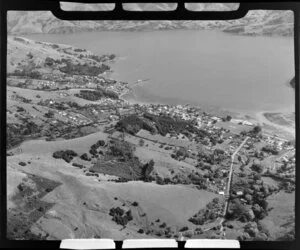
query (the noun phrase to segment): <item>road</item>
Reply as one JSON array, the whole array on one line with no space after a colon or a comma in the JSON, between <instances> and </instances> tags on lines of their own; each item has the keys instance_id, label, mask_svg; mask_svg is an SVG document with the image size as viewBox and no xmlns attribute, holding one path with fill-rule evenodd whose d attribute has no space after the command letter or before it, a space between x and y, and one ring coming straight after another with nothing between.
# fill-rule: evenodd
<instances>
[{"instance_id":1,"label":"road","mask_svg":"<svg viewBox=\"0 0 300 250\"><path fill-rule=\"evenodd\" d=\"M236 155L244 145L247 141L249 139L248 135L235 151L231 156L231 163L229 177L226 190L225 197L227 197L225 203L225 207L222 218L221 219L219 225L220 223L220 230L223 238L224 236L225 238L225 233L223 225L223 221L224 222L228 207L230 191L231 184L233 172L233 168L234 160ZM184 241L185 239L185 238L180 231L179 236L179 241ZM212 229L213 228L207 228L205 231ZM188 230L185 232L189 231L193 232L193 230Z\"/></svg>"},{"instance_id":2,"label":"road","mask_svg":"<svg viewBox=\"0 0 300 250\"><path fill-rule=\"evenodd\" d=\"M220 229L223 234L223 236L225 236L225 232L222 230L224 230L223 226L223 222L224 222L228 207L229 202L230 190L232 180L233 170L234 160L236 155L244 145L247 141L249 139L248 135L235 151L231 156L231 162L229 176L228 180L227 185L225 196L225 205L223 213L223 217L220 222L221 227Z\"/></svg>"}]
</instances>

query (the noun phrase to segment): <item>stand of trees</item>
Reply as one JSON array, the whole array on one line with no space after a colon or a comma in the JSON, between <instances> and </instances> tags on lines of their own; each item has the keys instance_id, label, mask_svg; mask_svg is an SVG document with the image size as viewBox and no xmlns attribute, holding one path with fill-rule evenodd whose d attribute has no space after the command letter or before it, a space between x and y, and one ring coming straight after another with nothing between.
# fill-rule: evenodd
<instances>
[{"instance_id":1,"label":"stand of trees","mask_svg":"<svg viewBox=\"0 0 300 250\"><path fill-rule=\"evenodd\" d=\"M84 75L97 76L100 74L101 74L110 69L109 65L101 64L101 66L96 66L88 65L87 63L83 64L73 64L70 60L66 60L65 62L66 66L60 67L59 70L64 73L72 75Z\"/></svg>"},{"instance_id":2,"label":"stand of trees","mask_svg":"<svg viewBox=\"0 0 300 250\"><path fill-rule=\"evenodd\" d=\"M115 92L106 90L104 89L98 89L93 91L91 90L80 90L80 93L74 95L77 96L77 97L92 101L97 101L101 99L107 97L105 98L117 99L119 98L117 94Z\"/></svg>"},{"instance_id":3,"label":"stand of trees","mask_svg":"<svg viewBox=\"0 0 300 250\"><path fill-rule=\"evenodd\" d=\"M142 171L142 176L141 178L143 181L147 181L146 182L151 180L150 175L151 173L154 169L154 164L155 164L153 160L151 160L143 166Z\"/></svg>"},{"instance_id":4,"label":"stand of trees","mask_svg":"<svg viewBox=\"0 0 300 250\"><path fill-rule=\"evenodd\" d=\"M122 208L118 207L115 207L117 208L111 208L109 212L109 215L112 216L112 220L116 222L118 224L124 226L126 226L129 221L133 220L132 214L130 209L126 213Z\"/></svg>"},{"instance_id":5,"label":"stand of trees","mask_svg":"<svg viewBox=\"0 0 300 250\"><path fill-rule=\"evenodd\" d=\"M74 156L75 158L78 154L72 150L60 150L62 151L57 151L53 153L53 157L57 159L62 159L66 161L68 163L70 163Z\"/></svg>"}]
</instances>

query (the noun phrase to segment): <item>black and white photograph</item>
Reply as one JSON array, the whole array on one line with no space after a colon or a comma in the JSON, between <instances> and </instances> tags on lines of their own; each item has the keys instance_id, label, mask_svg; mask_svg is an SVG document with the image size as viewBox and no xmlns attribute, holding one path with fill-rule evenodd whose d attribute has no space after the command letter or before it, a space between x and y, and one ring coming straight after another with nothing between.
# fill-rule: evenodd
<instances>
[{"instance_id":1,"label":"black and white photograph","mask_svg":"<svg viewBox=\"0 0 300 250\"><path fill-rule=\"evenodd\" d=\"M247 241L294 241L295 235L295 94L294 14L292 10L249 10L245 17L229 20L61 20L50 11L7 11L6 143L7 239L14 240L111 239L120 241L127 239L174 239L180 241L191 239L217 239ZM239 9L237 3L186 3L185 8L192 11L227 11ZM176 9L176 3L123 3L123 9L138 11L167 11ZM62 10L110 11L115 4L86 4L61 2Z\"/></svg>"}]
</instances>

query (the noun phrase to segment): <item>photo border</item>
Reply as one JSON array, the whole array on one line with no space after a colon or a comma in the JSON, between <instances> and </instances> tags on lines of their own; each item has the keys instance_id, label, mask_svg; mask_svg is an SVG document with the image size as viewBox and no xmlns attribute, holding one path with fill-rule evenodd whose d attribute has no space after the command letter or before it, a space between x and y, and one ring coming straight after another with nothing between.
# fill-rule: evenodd
<instances>
[{"instance_id":1,"label":"photo border","mask_svg":"<svg viewBox=\"0 0 300 250\"><path fill-rule=\"evenodd\" d=\"M47 11L51 11L56 17L69 20L175 20L221 20L241 18L246 15L249 10L261 9L272 10L289 10L293 11L294 17L294 36L295 90L295 114L296 136L296 165L295 163L296 173L295 210L295 241L240 241L241 249L297 249L300 245L299 225L300 199L299 195L300 191L300 172L297 168L300 151L300 144L299 131L300 127L299 76L299 65L300 61L299 57L300 39L299 41L300 25L300 2L294 1L285 2L283 1L266 1L261 2L255 1L214 1L210 3L232 3L237 2L241 4L238 10L225 12L210 11L206 12L196 11L189 11L184 8L184 3L193 2L201 3L202 2L206 3L209 1L199 1L153 0L146 1L142 0L117 2L109 0L78 0L76 1L64 0L64 2L101 3L116 3L114 11L97 11L93 12L79 11L64 11L59 8L59 0L0 0L0 28L1 38L0 47L1 51L0 72L1 86L0 97L1 107L0 112L1 120L0 135L1 151L0 155L1 165L0 194L1 192L0 209L0 247L19 248L59 248L60 241L50 241L9 240L6 238L7 216L7 209L6 198L7 194L6 179L6 77L7 55L7 11ZM160 3L178 3L177 9L173 11L144 11L138 12L122 10L122 3L143 3L141 2ZM122 242L116 241L117 250L121 248ZM179 241L179 246L183 247L184 243Z\"/></svg>"}]
</instances>

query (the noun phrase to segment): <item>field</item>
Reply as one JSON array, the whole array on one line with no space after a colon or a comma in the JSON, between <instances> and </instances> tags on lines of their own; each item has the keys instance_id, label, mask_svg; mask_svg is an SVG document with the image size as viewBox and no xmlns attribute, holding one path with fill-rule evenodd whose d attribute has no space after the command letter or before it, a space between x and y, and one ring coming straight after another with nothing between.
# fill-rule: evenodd
<instances>
[{"instance_id":1,"label":"field","mask_svg":"<svg viewBox=\"0 0 300 250\"><path fill-rule=\"evenodd\" d=\"M225 122L221 121L217 123L216 126L221 128L228 129L233 133L235 134L239 134L243 131L248 131L252 129L252 127L250 126L239 124L231 122Z\"/></svg>"},{"instance_id":2,"label":"field","mask_svg":"<svg viewBox=\"0 0 300 250\"><path fill-rule=\"evenodd\" d=\"M102 174L98 176L85 176L85 170L76 168L60 159L54 159L51 153L58 150L71 149L80 154L88 151L89 147L100 139L107 140L107 135L100 132L84 137L70 140L46 142L42 140L26 141L17 148L12 150L14 156L9 156L8 167L11 173L8 177L8 188L9 192L8 203L11 208L17 208L25 213L13 197L20 194L16 186L24 182L31 175L36 175L49 181L55 181L61 184L45 195L40 201L46 204L53 204L43 211L45 212L29 222L33 233L41 234L40 237L46 237L50 239L99 237L104 238L112 238L120 240L127 238L143 238L164 237L164 232L160 226L165 222L171 235L176 238L178 230L184 226L191 228L196 227L187 220L200 209L218 195L208 191L200 190L187 186L179 185L160 185L153 183L145 183L141 181L132 181L125 183L106 182L107 176ZM131 210L133 215L133 221L129 222L125 228L115 223L108 214L110 208L117 207L125 207ZM137 233L140 228L150 235ZM162 169L163 164L157 163L156 169ZM138 207L133 206L132 202L138 202ZM25 167L20 165L21 161L26 163ZM137 151L137 155L142 156L142 152ZM149 155L150 149L144 155ZM157 155L152 155L155 160Z\"/></svg>"},{"instance_id":3,"label":"field","mask_svg":"<svg viewBox=\"0 0 300 250\"><path fill-rule=\"evenodd\" d=\"M175 147L173 146L169 149L165 149L166 146L169 146L173 144L167 144L163 147L160 145L168 142L170 138L165 138L165 142L163 136L158 135L154 138L159 138L161 142L153 142L157 140L150 140L144 139L144 146L138 146L140 142L140 137L130 135L126 135L125 140L137 146L135 154L140 159L143 164L153 159L155 163L154 167L156 171L160 176L165 177L169 177L172 175L171 172L174 174L179 173L187 174L193 171L200 172L202 171L198 169L192 164L193 160L188 158L184 161L178 161L172 158L170 154L180 147ZM185 144L181 140L177 140L177 145L183 146ZM177 139L171 139L174 141Z\"/></svg>"},{"instance_id":4,"label":"field","mask_svg":"<svg viewBox=\"0 0 300 250\"><path fill-rule=\"evenodd\" d=\"M281 191L280 192L269 197L268 198L269 205L272 209L267 217L262 220L262 223L270 233L272 236L272 240L278 240L278 238L285 237L290 232L294 230L295 224L295 192L288 193Z\"/></svg>"},{"instance_id":5,"label":"field","mask_svg":"<svg viewBox=\"0 0 300 250\"><path fill-rule=\"evenodd\" d=\"M24 142L17 148L11 150L14 154L23 153L23 154L50 155L54 152L60 150L72 149L79 154L82 154L88 152L90 146L100 139L106 139L108 135L102 132L98 132L86 136L74 139L57 141L34 140Z\"/></svg>"}]
</instances>

